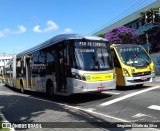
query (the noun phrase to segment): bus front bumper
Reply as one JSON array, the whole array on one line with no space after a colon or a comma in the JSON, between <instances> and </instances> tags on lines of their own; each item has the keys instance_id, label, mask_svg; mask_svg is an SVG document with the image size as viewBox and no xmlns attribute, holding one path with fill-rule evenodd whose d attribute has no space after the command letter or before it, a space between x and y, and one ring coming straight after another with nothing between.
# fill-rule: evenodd
<instances>
[{"instance_id":1,"label":"bus front bumper","mask_svg":"<svg viewBox=\"0 0 160 131\"><path fill-rule=\"evenodd\" d=\"M103 81L91 82L82 81L78 80L74 80L73 92L71 93L80 93L95 92L101 92L106 90L115 89L116 89L116 79L112 79L114 80Z\"/></svg>"},{"instance_id":2,"label":"bus front bumper","mask_svg":"<svg viewBox=\"0 0 160 131\"><path fill-rule=\"evenodd\" d=\"M155 73L152 73L154 74L144 76L134 77L124 77L124 80L125 86L139 85L141 85L147 83L154 82L155 80Z\"/></svg>"}]
</instances>

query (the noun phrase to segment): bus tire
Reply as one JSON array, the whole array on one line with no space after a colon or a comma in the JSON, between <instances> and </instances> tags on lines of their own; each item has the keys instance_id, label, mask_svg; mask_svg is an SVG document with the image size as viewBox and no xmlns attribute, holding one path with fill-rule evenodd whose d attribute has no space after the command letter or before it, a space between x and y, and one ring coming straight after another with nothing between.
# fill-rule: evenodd
<instances>
[{"instance_id":1,"label":"bus tire","mask_svg":"<svg viewBox=\"0 0 160 131\"><path fill-rule=\"evenodd\" d=\"M20 87L21 93L25 94L24 93L25 91L24 90L23 83L21 79L20 83Z\"/></svg>"},{"instance_id":2,"label":"bus tire","mask_svg":"<svg viewBox=\"0 0 160 131\"><path fill-rule=\"evenodd\" d=\"M46 91L47 95L49 98L53 98L54 94L54 87L52 82L51 81L47 81L46 87Z\"/></svg>"}]
</instances>

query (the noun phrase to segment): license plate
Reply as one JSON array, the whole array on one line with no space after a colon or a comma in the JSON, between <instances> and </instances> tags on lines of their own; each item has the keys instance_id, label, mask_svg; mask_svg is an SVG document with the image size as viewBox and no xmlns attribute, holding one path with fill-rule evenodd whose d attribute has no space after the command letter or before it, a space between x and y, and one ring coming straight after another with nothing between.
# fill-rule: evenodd
<instances>
[{"instance_id":1,"label":"license plate","mask_svg":"<svg viewBox=\"0 0 160 131\"><path fill-rule=\"evenodd\" d=\"M99 88L98 86L98 91L102 91L106 89L105 88L104 86L100 86Z\"/></svg>"},{"instance_id":2,"label":"license plate","mask_svg":"<svg viewBox=\"0 0 160 131\"><path fill-rule=\"evenodd\" d=\"M146 80L148 78L146 77L141 77L141 80Z\"/></svg>"}]
</instances>

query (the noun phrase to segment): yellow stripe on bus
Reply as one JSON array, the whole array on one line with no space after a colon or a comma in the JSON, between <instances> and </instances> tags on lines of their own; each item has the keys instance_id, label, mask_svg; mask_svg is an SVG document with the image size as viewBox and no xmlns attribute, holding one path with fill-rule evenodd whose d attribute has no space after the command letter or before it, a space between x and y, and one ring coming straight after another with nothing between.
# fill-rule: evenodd
<instances>
[{"instance_id":1,"label":"yellow stripe on bus","mask_svg":"<svg viewBox=\"0 0 160 131\"><path fill-rule=\"evenodd\" d=\"M84 74L84 75L86 79L86 81L92 82L96 81L100 81L113 80L113 73L109 73L105 74Z\"/></svg>"},{"instance_id":2,"label":"yellow stripe on bus","mask_svg":"<svg viewBox=\"0 0 160 131\"><path fill-rule=\"evenodd\" d=\"M16 80L16 87L20 87L21 85L20 84L20 80L18 80L20 79ZM27 85L26 80L21 81L23 82L23 86L25 89Z\"/></svg>"}]
</instances>

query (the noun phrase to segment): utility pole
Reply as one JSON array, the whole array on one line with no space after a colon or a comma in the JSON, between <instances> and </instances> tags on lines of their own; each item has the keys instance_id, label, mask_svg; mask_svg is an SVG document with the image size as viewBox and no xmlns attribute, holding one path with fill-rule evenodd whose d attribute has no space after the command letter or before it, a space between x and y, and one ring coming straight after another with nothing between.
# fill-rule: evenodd
<instances>
[{"instance_id":1,"label":"utility pole","mask_svg":"<svg viewBox=\"0 0 160 131\"><path fill-rule=\"evenodd\" d=\"M146 40L148 53L149 55L149 42L148 37L148 33L146 31Z\"/></svg>"}]
</instances>

